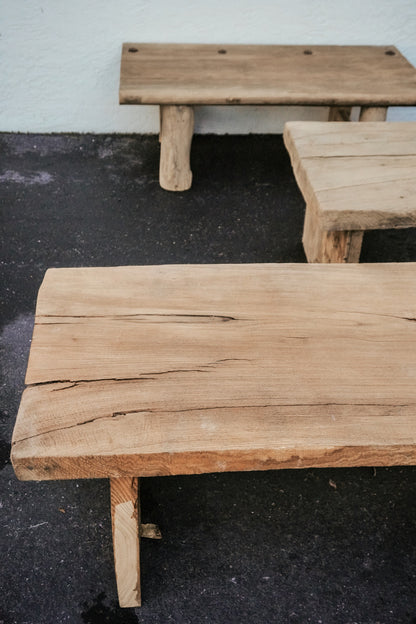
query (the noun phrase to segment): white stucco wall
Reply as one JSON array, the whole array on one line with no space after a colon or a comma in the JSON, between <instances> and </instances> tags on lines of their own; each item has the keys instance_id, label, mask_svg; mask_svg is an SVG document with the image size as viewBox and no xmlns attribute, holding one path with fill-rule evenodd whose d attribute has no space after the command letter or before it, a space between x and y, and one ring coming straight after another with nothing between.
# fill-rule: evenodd
<instances>
[{"instance_id":1,"label":"white stucco wall","mask_svg":"<svg viewBox=\"0 0 416 624\"><path fill-rule=\"evenodd\" d=\"M256 0L114 0L4 0L0 5L0 131L45 132L157 132L159 119L157 106L118 106L118 86L121 43L125 41L170 42L321 44L394 44L416 66L416 0ZM289 119L323 119L326 114L326 110L271 107L201 107L196 110L196 132L234 133L259 132L281 132L284 122ZM416 120L416 108L402 108L389 111L389 120Z\"/></svg>"}]
</instances>

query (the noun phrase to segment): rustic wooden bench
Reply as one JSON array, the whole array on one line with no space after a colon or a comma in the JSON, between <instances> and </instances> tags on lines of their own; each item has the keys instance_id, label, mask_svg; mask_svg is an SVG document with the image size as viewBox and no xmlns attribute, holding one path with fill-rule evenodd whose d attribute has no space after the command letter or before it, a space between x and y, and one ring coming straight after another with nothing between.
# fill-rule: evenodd
<instances>
[{"instance_id":1,"label":"rustic wooden bench","mask_svg":"<svg viewBox=\"0 0 416 624\"><path fill-rule=\"evenodd\" d=\"M155 104L160 106L161 127L160 184L165 189L175 191L187 190L191 185L190 150L193 133L194 117L193 107L200 105L273 105L330 106L329 120L348 120L353 106L361 107L360 121L384 121L388 106L416 106L416 70L394 46L313 46L169 44L124 43L122 51L119 98L120 104Z\"/></svg>"},{"instance_id":2,"label":"rustic wooden bench","mask_svg":"<svg viewBox=\"0 0 416 624\"><path fill-rule=\"evenodd\" d=\"M12 441L12 461L17 476L23 480L110 478L115 566L121 606L140 605L139 545L140 517L137 477L231 471L313 467L410 465L416 462L416 263L402 264L355 264L209 265L49 269L40 289L26 383Z\"/></svg>"},{"instance_id":3,"label":"rustic wooden bench","mask_svg":"<svg viewBox=\"0 0 416 624\"><path fill-rule=\"evenodd\" d=\"M351 123L291 122L285 125L284 140L290 155L295 176L307 206L304 225L303 242L308 262L358 262L364 230L416 227L416 122Z\"/></svg>"}]
</instances>

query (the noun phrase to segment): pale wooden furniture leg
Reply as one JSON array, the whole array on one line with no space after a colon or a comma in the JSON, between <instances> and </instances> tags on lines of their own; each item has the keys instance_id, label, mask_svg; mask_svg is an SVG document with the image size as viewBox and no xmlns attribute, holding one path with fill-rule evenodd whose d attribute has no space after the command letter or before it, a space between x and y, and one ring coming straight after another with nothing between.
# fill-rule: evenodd
<instances>
[{"instance_id":1,"label":"pale wooden furniture leg","mask_svg":"<svg viewBox=\"0 0 416 624\"><path fill-rule=\"evenodd\" d=\"M110 478L112 527L115 569L120 607L135 607L141 605L140 571L140 514L139 491L139 479L134 477Z\"/></svg>"},{"instance_id":2,"label":"pale wooden furniture leg","mask_svg":"<svg viewBox=\"0 0 416 624\"><path fill-rule=\"evenodd\" d=\"M305 252L308 262L312 263L316 262L325 263L345 263L358 262L360 254L363 236L363 231L327 231L323 229L319 222L318 218L309 206L306 210L303 235L302 239Z\"/></svg>"},{"instance_id":3,"label":"pale wooden furniture leg","mask_svg":"<svg viewBox=\"0 0 416 624\"><path fill-rule=\"evenodd\" d=\"M160 159L160 171L159 178L161 187L166 190L177 191L183 191L191 188L192 178L192 173L190 167L190 152L194 126L194 112L192 106L184 106L164 105L160 107L161 124L160 133L161 150Z\"/></svg>"},{"instance_id":4,"label":"pale wooden furniture leg","mask_svg":"<svg viewBox=\"0 0 416 624\"><path fill-rule=\"evenodd\" d=\"M374 107L363 106L361 109L359 119L360 121L367 122L385 121L387 116L387 107Z\"/></svg>"},{"instance_id":5,"label":"pale wooden furniture leg","mask_svg":"<svg viewBox=\"0 0 416 624\"><path fill-rule=\"evenodd\" d=\"M351 114L352 108L350 107L330 107L329 112L328 121L350 121Z\"/></svg>"}]
</instances>

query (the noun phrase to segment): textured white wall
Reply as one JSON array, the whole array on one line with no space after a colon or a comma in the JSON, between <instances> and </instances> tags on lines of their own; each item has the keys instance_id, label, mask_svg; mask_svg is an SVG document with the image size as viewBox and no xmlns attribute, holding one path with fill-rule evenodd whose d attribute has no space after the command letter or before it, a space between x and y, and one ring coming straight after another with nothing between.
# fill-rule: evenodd
<instances>
[{"instance_id":1,"label":"textured white wall","mask_svg":"<svg viewBox=\"0 0 416 624\"><path fill-rule=\"evenodd\" d=\"M122 41L169 42L321 44L394 44L416 65L416 0L225 0L52 0L4 0L0 4L0 131L45 132L158 132L158 107L118 106L118 82L121 45ZM196 110L196 132L236 133L257 132L281 132L286 119L323 119L326 114L326 110L267 107L202 107ZM389 111L390 120L416 120L416 108L402 108Z\"/></svg>"}]
</instances>

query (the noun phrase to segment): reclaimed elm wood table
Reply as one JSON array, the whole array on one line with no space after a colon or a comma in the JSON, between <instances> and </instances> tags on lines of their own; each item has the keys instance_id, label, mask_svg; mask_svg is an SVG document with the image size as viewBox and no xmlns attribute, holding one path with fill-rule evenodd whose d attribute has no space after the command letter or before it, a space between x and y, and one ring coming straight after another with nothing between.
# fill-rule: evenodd
<instances>
[{"instance_id":1,"label":"reclaimed elm wood table","mask_svg":"<svg viewBox=\"0 0 416 624\"><path fill-rule=\"evenodd\" d=\"M295 176L306 203L303 242L308 262L358 262L365 230L416 227L416 122L343 123L291 122L285 125L284 140L290 156Z\"/></svg>"},{"instance_id":2,"label":"reclaimed elm wood table","mask_svg":"<svg viewBox=\"0 0 416 624\"><path fill-rule=\"evenodd\" d=\"M330 106L329 120L348 120L353 106L361 106L360 121L385 121L387 106L416 106L416 70L394 46L338 46L178 44L123 43L122 51L119 96L120 105L160 105L160 136L161 144L160 167L160 184L165 189L175 191L187 190L191 185L190 151L194 124L193 106L201 105L251 105Z\"/></svg>"},{"instance_id":3,"label":"reclaimed elm wood table","mask_svg":"<svg viewBox=\"0 0 416 624\"><path fill-rule=\"evenodd\" d=\"M164 475L311 467L415 465L416 461L416 263L402 264L304 264L206 265L52 269L47 272L39 293L26 382L12 440L12 462L17 476L22 480L110 478L115 567L121 606L140 605L139 539L141 535L138 478Z\"/></svg>"}]
</instances>

